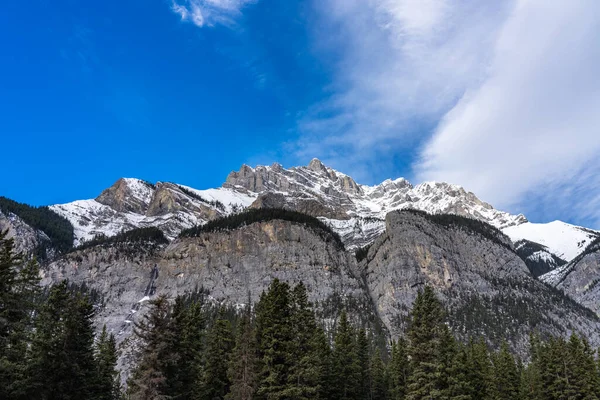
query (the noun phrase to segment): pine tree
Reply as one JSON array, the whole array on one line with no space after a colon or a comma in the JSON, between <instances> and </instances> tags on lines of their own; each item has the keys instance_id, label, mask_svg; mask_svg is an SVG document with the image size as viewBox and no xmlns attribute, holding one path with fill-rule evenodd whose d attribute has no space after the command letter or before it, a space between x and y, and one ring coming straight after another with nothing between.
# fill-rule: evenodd
<instances>
[{"instance_id":1,"label":"pine tree","mask_svg":"<svg viewBox=\"0 0 600 400\"><path fill-rule=\"evenodd\" d=\"M143 318L142 322L136 324L134 332L141 341L140 348L140 360L129 381L128 388L129 400L160 400L168 398L168 384L165 372L168 366L172 364L175 356L171 351L171 345L174 341L171 329L171 309L165 296L160 296L150 302L151 309Z\"/></svg>"},{"instance_id":2,"label":"pine tree","mask_svg":"<svg viewBox=\"0 0 600 400\"><path fill-rule=\"evenodd\" d=\"M369 340L368 340L364 329L360 329L357 333L356 343L357 359L359 371L359 380L357 385L358 389L357 396L365 399L371 397L373 389L371 371L371 361L369 345Z\"/></svg>"},{"instance_id":3,"label":"pine tree","mask_svg":"<svg viewBox=\"0 0 600 400\"><path fill-rule=\"evenodd\" d=\"M495 355L493 362L494 378L493 392L495 400L517 400L519 391L519 378L520 378L515 361L508 347L507 342L503 342L499 353Z\"/></svg>"},{"instance_id":4,"label":"pine tree","mask_svg":"<svg viewBox=\"0 0 600 400\"><path fill-rule=\"evenodd\" d=\"M224 399L230 388L231 384L228 374L228 370L229 362L234 343L233 343L231 323L224 317L224 309L221 309L217 318L213 325L210 329L208 335L204 372L201 384L201 394L200 398L206 400L220 400Z\"/></svg>"},{"instance_id":5,"label":"pine tree","mask_svg":"<svg viewBox=\"0 0 600 400\"><path fill-rule=\"evenodd\" d=\"M470 340L468 348L468 357L467 362L468 380L471 390L471 399L479 399L486 400L493 399L492 384L493 386L493 370L488 349L482 337L480 340L476 341Z\"/></svg>"},{"instance_id":6,"label":"pine tree","mask_svg":"<svg viewBox=\"0 0 600 400\"><path fill-rule=\"evenodd\" d=\"M93 307L83 295L69 293L66 281L52 288L47 302L42 308L36 322L36 330L31 349L31 363L28 371L30 378L28 385L30 392L30 396L43 399L65 399L90 398L95 394L96 383L95 366L93 348L94 332L92 323Z\"/></svg>"},{"instance_id":7,"label":"pine tree","mask_svg":"<svg viewBox=\"0 0 600 400\"><path fill-rule=\"evenodd\" d=\"M334 342L333 359L333 388L332 398L339 400L360 399L360 390L359 386L361 372L357 352L355 338L355 333L348 320L344 310L341 315Z\"/></svg>"},{"instance_id":8,"label":"pine tree","mask_svg":"<svg viewBox=\"0 0 600 400\"><path fill-rule=\"evenodd\" d=\"M247 306L239 325L234 349L233 349L228 370L228 377L231 383L230 391L226 396L226 400L251 400L256 392L257 386L256 377L257 364L256 351L257 353L255 334L251 315L250 306Z\"/></svg>"},{"instance_id":9,"label":"pine tree","mask_svg":"<svg viewBox=\"0 0 600 400\"><path fill-rule=\"evenodd\" d=\"M3 357L9 346L8 339L10 335L13 324L18 317L15 313L15 309L18 309L17 299L15 295L15 287L17 283L18 273L18 268L22 262L22 255L14 252L14 240L8 237L8 230L4 231L0 231L0 350Z\"/></svg>"},{"instance_id":10,"label":"pine tree","mask_svg":"<svg viewBox=\"0 0 600 400\"><path fill-rule=\"evenodd\" d=\"M332 353L329 341L323 328L318 327L315 331L312 341L313 345L314 353L313 355L317 378L317 390L316 399L330 399L334 398L333 392L334 382L334 366Z\"/></svg>"},{"instance_id":11,"label":"pine tree","mask_svg":"<svg viewBox=\"0 0 600 400\"><path fill-rule=\"evenodd\" d=\"M292 337L290 317L291 309L289 284L275 279L269 287L267 292L262 294L256 308L256 332L259 361L259 382L257 390L257 399L277 400L285 398L285 391L287 387L290 366L293 361L293 355L291 351L291 343Z\"/></svg>"},{"instance_id":12,"label":"pine tree","mask_svg":"<svg viewBox=\"0 0 600 400\"><path fill-rule=\"evenodd\" d=\"M567 351L566 366L565 370L566 374L566 389L565 394L568 399L579 400L587 399L592 400L597 398L596 392L598 383L593 353L591 350L587 341L580 339L576 334L572 334L567 345Z\"/></svg>"},{"instance_id":13,"label":"pine tree","mask_svg":"<svg viewBox=\"0 0 600 400\"><path fill-rule=\"evenodd\" d=\"M97 385L95 398L99 400L118 400L120 397L120 375L116 367L118 356L116 346L116 342L113 334L109 335L104 325L95 347L95 359L97 378Z\"/></svg>"},{"instance_id":14,"label":"pine tree","mask_svg":"<svg viewBox=\"0 0 600 400\"><path fill-rule=\"evenodd\" d=\"M595 353L587 339L582 338L583 350L583 363L581 368L583 380L581 388L582 387L583 400L598 400L600 396L598 392L600 389L600 380L598 377L598 372L595 360Z\"/></svg>"},{"instance_id":15,"label":"pine tree","mask_svg":"<svg viewBox=\"0 0 600 400\"><path fill-rule=\"evenodd\" d=\"M407 399L411 400L432 399L440 398L441 392L437 390L438 378L438 363L440 332L443 322L443 310L431 287L426 286L424 290L419 292L413 306L411 317L411 322L408 335L410 341L409 352L411 363L411 373L408 386Z\"/></svg>"},{"instance_id":16,"label":"pine tree","mask_svg":"<svg viewBox=\"0 0 600 400\"><path fill-rule=\"evenodd\" d=\"M312 306L308 300L308 294L306 288L302 282L292 288L291 295L291 309L290 313L291 335L290 348L291 360L284 397L291 399L311 399L316 398L319 390L319 373L314 340L317 328Z\"/></svg>"},{"instance_id":17,"label":"pine tree","mask_svg":"<svg viewBox=\"0 0 600 400\"><path fill-rule=\"evenodd\" d=\"M13 239L7 239L7 231L0 232L0 398L18 398L26 396L26 379L27 359L26 355L33 331L33 317L36 313L40 293L39 280L39 267L35 259L23 264L21 254L15 253Z\"/></svg>"},{"instance_id":18,"label":"pine tree","mask_svg":"<svg viewBox=\"0 0 600 400\"><path fill-rule=\"evenodd\" d=\"M469 358L467 349L465 345L458 345L450 368L448 372L448 399L453 400L468 400L475 399L472 397L473 389L469 377Z\"/></svg>"},{"instance_id":19,"label":"pine tree","mask_svg":"<svg viewBox=\"0 0 600 400\"><path fill-rule=\"evenodd\" d=\"M542 350L542 346L539 337L535 334L531 333L530 336L530 347L529 352L531 359L530 363L524 367L521 373L520 390L520 398L523 400L543 400L541 381L541 366L540 353Z\"/></svg>"},{"instance_id":20,"label":"pine tree","mask_svg":"<svg viewBox=\"0 0 600 400\"><path fill-rule=\"evenodd\" d=\"M566 342L561 338L550 338L544 346L540 354L541 365L543 366L541 373L543 393L543 398L551 400L568 400L566 393L570 390L569 385L567 371L567 357L568 355Z\"/></svg>"},{"instance_id":21,"label":"pine tree","mask_svg":"<svg viewBox=\"0 0 600 400\"><path fill-rule=\"evenodd\" d=\"M166 365L165 376L168 387L166 393L174 399L187 399L198 398L200 391L197 382L202 377L204 341L206 319L200 302L196 301L188 302L180 296L175 299L170 326L171 337L175 340L169 344L172 362Z\"/></svg>"},{"instance_id":22,"label":"pine tree","mask_svg":"<svg viewBox=\"0 0 600 400\"><path fill-rule=\"evenodd\" d=\"M389 365L390 387L391 400L404 400L406 394L409 372L409 362L407 352L407 344L405 338L401 338L396 342L392 342L391 360Z\"/></svg>"},{"instance_id":23,"label":"pine tree","mask_svg":"<svg viewBox=\"0 0 600 400\"><path fill-rule=\"evenodd\" d=\"M449 328L445 325L440 325L439 330L439 338L436 365L436 381L434 398L448 399L450 396L451 377L453 372L452 370L455 366L455 358L457 355L457 344Z\"/></svg>"},{"instance_id":24,"label":"pine tree","mask_svg":"<svg viewBox=\"0 0 600 400\"><path fill-rule=\"evenodd\" d=\"M388 397L388 392L387 377L386 377L384 364L381 356L381 352L379 348L377 348L374 353L373 357L371 358L370 365L371 384L370 387L370 400L386 400Z\"/></svg>"}]
</instances>

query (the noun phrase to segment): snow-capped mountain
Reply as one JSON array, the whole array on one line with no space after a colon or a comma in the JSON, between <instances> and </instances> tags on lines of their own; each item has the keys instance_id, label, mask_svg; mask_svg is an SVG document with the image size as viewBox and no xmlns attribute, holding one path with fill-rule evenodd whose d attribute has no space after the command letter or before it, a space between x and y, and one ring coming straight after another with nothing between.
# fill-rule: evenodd
<instances>
[{"instance_id":1,"label":"snow-capped mountain","mask_svg":"<svg viewBox=\"0 0 600 400\"><path fill-rule=\"evenodd\" d=\"M99 235L112 236L124 231L141 227L155 226L161 229L169 239L176 237L181 230L204 223L210 220L248 207L255 199L257 195L245 194L226 188L198 190L181 185L159 182L154 185L138 179L128 178L121 178L112 186L101 193L96 199L80 200L69 203L50 206L52 210L68 219L74 227L74 244L78 245Z\"/></svg>"},{"instance_id":2,"label":"snow-capped mountain","mask_svg":"<svg viewBox=\"0 0 600 400\"><path fill-rule=\"evenodd\" d=\"M198 190L187 186L165 182L153 184L137 179L123 178L92 200L81 200L70 203L51 206L52 210L66 217L75 226L75 245L99 235L109 236L137 227L157 226L172 239L183 229L250 207L276 207L292 209L321 218L336 230L350 249L368 244L384 231L386 213L400 209L415 209L434 214L450 213L473 218L486 222L502 230L515 242L525 240L544 246L543 251L528 255L538 260L543 258L549 260L550 270L562 260L570 261L599 233L557 221L546 224L532 224L522 215L515 215L497 210L460 186L437 182L426 182L414 186L404 178L389 180L373 186L358 184L349 176L326 166L316 158L307 165L287 169L276 163L270 166L250 167L244 164L239 171L231 172L221 188Z\"/></svg>"},{"instance_id":3,"label":"snow-capped mountain","mask_svg":"<svg viewBox=\"0 0 600 400\"><path fill-rule=\"evenodd\" d=\"M528 222L517 225L507 227L502 231L509 236L514 243L524 239L544 246L549 252L566 261L570 261L583 251L595 238L599 236L599 232L573 225L560 221L554 221L547 223L534 223Z\"/></svg>"}]
</instances>

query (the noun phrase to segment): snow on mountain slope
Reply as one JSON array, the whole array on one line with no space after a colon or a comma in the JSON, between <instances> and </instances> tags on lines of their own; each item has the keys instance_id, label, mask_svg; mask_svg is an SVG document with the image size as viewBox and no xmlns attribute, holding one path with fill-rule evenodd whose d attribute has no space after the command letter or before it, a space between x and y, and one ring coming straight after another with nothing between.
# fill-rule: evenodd
<instances>
[{"instance_id":1,"label":"snow on mountain slope","mask_svg":"<svg viewBox=\"0 0 600 400\"><path fill-rule=\"evenodd\" d=\"M234 212L248 207L256 200L257 196L256 194L241 193L232 189L222 188L199 190L186 186L178 185L210 201L220 202L225 208L226 212Z\"/></svg>"},{"instance_id":2,"label":"snow on mountain slope","mask_svg":"<svg viewBox=\"0 0 600 400\"><path fill-rule=\"evenodd\" d=\"M163 229L168 237L174 238L167 228L168 223L175 219L179 221L178 225L183 229L188 228L205 221L195 218L192 214L182 213L175 213L159 216L147 216L129 212L119 212L114 210L110 207L91 199L92 200L81 200L70 203L50 206L51 209L69 220L73 226L75 239L73 244L76 246L97 236L113 236L123 231L144 227L155 226Z\"/></svg>"},{"instance_id":3,"label":"snow on mountain slope","mask_svg":"<svg viewBox=\"0 0 600 400\"><path fill-rule=\"evenodd\" d=\"M504 231L514 242L523 239L546 246L549 252L567 261L576 256L597 233L557 221L547 224L532 224L522 215L515 215L497 210L460 186L441 182L427 182L414 186L404 178L390 179L373 186L358 184L349 176L326 166L317 159L313 159L307 166L285 168L279 164L251 167L245 165L230 174L221 188L200 190L187 186L165 182L150 183L134 178L121 178L93 200L82 200L50 207L68 219L75 227L76 244L100 234L110 236L135 227L157 226L170 238L176 237L181 230L251 207L275 207L292 209L318 217L330 225L339 233L349 249L363 246L373 241L385 228L384 218L390 211L402 209L415 209L434 214L456 214L484 221ZM541 254L530 255L533 263L551 259L551 255Z\"/></svg>"},{"instance_id":4,"label":"snow on mountain slope","mask_svg":"<svg viewBox=\"0 0 600 400\"><path fill-rule=\"evenodd\" d=\"M181 230L205 223L211 219L237 211L247 207L254 201L256 195L236 192L230 189L223 188L200 191L181 185L160 182L155 185L133 178L121 178L110 188L106 190L96 199L80 200L69 203L50 206L52 210L68 219L74 227L74 245L76 246L99 235L112 236L124 231L136 228L154 226L160 228L168 238L175 238Z\"/></svg>"},{"instance_id":5,"label":"snow on mountain slope","mask_svg":"<svg viewBox=\"0 0 600 400\"><path fill-rule=\"evenodd\" d=\"M568 262L581 253L590 242L600 235L599 232L594 231L560 221L554 221L549 223L534 223L528 222L521 224L504 228L503 232L510 237L513 243L523 239L543 245L552 253Z\"/></svg>"}]
</instances>

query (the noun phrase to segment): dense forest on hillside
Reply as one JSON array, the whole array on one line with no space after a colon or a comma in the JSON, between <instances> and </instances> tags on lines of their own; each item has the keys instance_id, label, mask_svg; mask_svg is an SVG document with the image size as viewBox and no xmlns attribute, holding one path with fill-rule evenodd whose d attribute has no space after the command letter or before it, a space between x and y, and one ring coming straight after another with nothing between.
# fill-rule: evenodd
<instances>
[{"instance_id":1,"label":"dense forest on hillside","mask_svg":"<svg viewBox=\"0 0 600 400\"><path fill-rule=\"evenodd\" d=\"M26 204L16 202L5 197L0 196L0 209L4 214L13 213L23 220L27 224L34 228L42 231L50 238L52 245L60 251L67 251L73 246L73 227L69 221L47 207L33 207Z\"/></svg>"},{"instance_id":2,"label":"dense forest on hillside","mask_svg":"<svg viewBox=\"0 0 600 400\"><path fill-rule=\"evenodd\" d=\"M512 354L506 341L499 349L490 349L483 338L474 336L458 342L451 333L445 312L431 287L426 286L418 294L410 313L408 328L400 338L391 342L351 320L343 309L332 327L316 317L305 287L301 282L293 286L275 279L256 304L238 308L222 308L202 294L171 299L158 295L150 303L150 308L135 324L137 360L126 386L122 386L117 366L118 352L114 336L105 329L95 336L92 320L96 311L85 289L63 282L52 287L47 295L40 289L38 265L33 261L26 263L13 251L13 241L0 236L0 399L108 399L157 400L161 399L240 400L254 399L409 400L441 399L456 400L539 400L598 399L600 395L600 370L596 352L584 338L573 334L568 340L531 334L528 360L520 360Z\"/></svg>"},{"instance_id":3,"label":"dense forest on hillside","mask_svg":"<svg viewBox=\"0 0 600 400\"><path fill-rule=\"evenodd\" d=\"M550 264L542 257L530 257L537 252L545 253L553 259L555 267L561 266L567 263L566 261L553 254L548 251L547 247L531 241L525 240L520 240L514 243L518 255L523 259L533 276L537 278L541 275L550 271Z\"/></svg>"},{"instance_id":4,"label":"dense forest on hillside","mask_svg":"<svg viewBox=\"0 0 600 400\"><path fill-rule=\"evenodd\" d=\"M197 200L210 205L218 209L223 212L226 210L224 204L218 200L214 200L210 201L204 198L198 194L180 185L177 185L180 190L185 194Z\"/></svg>"},{"instance_id":5,"label":"dense forest on hillside","mask_svg":"<svg viewBox=\"0 0 600 400\"><path fill-rule=\"evenodd\" d=\"M88 241L83 242L82 244L72 250L81 250L97 246L113 245L123 243L144 243L167 244L168 240L160 229L156 227L145 227L143 228L136 228L131 230L125 231L113 236L107 236L99 235Z\"/></svg>"},{"instance_id":6,"label":"dense forest on hillside","mask_svg":"<svg viewBox=\"0 0 600 400\"><path fill-rule=\"evenodd\" d=\"M343 242L337 233L332 230L329 226L317 218L298 212L289 210L273 208L261 208L257 209L249 209L237 214L233 214L228 216L210 221L203 225L198 226L182 231L179 236L182 237L197 237L203 233L233 230L253 223L270 221L275 220L282 220L304 225L310 228L327 240L333 241L340 249L344 248Z\"/></svg>"}]
</instances>

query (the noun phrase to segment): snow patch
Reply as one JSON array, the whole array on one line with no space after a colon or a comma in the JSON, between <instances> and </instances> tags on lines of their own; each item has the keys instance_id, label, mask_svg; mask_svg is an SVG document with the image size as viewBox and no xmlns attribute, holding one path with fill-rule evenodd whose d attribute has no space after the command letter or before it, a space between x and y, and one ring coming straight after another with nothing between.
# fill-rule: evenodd
<instances>
[{"instance_id":1,"label":"snow patch","mask_svg":"<svg viewBox=\"0 0 600 400\"><path fill-rule=\"evenodd\" d=\"M600 235L600 232L596 232L560 221L554 221L549 223L533 223L529 222L518 225L505 228L503 231L513 242L523 239L538 243L545 246L552 253L568 262L574 258L585 249L588 244Z\"/></svg>"}]
</instances>

